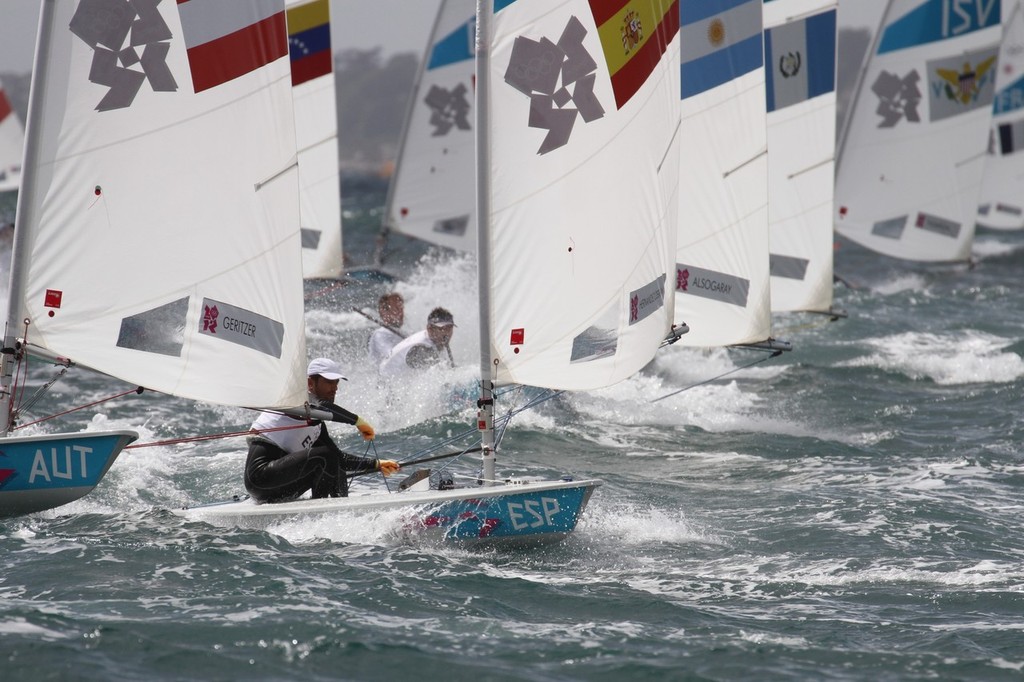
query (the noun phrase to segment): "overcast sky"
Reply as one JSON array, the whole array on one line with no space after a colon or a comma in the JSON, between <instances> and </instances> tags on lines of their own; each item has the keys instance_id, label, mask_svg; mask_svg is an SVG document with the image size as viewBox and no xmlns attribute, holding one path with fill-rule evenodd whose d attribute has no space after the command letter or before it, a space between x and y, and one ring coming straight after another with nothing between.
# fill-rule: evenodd
<instances>
[{"instance_id":1,"label":"overcast sky","mask_svg":"<svg viewBox=\"0 0 1024 682\"><path fill-rule=\"evenodd\" d=\"M336 51L345 47L364 49L380 46L385 54L420 50L424 48L433 17L440 0L331 0L333 46ZM0 71L22 73L30 71L37 26L40 0L0 0ZM886 0L841 0L839 19L840 26L874 26Z\"/></svg>"},{"instance_id":2,"label":"overcast sky","mask_svg":"<svg viewBox=\"0 0 1024 682\"><path fill-rule=\"evenodd\" d=\"M333 49L337 51L346 47L365 49L380 46L385 54L413 51L418 52L423 49L440 0L331 0ZM38 22L40 0L0 0L0 72L7 71L21 73L30 71ZM396 17L401 21L384 21ZM247 0L231 0L242 3Z\"/></svg>"}]
</instances>

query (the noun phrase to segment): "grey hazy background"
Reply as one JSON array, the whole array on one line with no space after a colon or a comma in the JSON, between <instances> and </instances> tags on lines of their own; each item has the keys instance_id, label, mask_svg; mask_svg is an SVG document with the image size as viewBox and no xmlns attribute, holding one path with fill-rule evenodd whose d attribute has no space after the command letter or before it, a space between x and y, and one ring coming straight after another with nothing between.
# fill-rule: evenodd
<instances>
[{"instance_id":1,"label":"grey hazy background","mask_svg":"<svg viewBox=\"0 0 1024 682\"><path fill-rule=\"evenodd\" d=\"M411 88L439 0L331 0L333 44L337 85L339 127L339 149L343 168L352 171L385 171L394 158ZM16 112L24 119L27 106L30 76L40 0L0 0L0 79ZM842 0L839 6L839 47L838 86L840 118L843 113L863 57L886 0Z\"/></svg>"}]
</instances>

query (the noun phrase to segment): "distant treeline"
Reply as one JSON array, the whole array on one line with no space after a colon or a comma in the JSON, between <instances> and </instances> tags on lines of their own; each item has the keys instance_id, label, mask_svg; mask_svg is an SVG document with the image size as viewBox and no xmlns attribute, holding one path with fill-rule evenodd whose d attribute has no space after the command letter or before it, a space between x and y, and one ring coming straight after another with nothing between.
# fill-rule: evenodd
<instances>
[{"instance_id":1,"label":"distant treeline","mask_svg":"<svg viewBox=\"0 0 1024 682\"><path fill-rule=\"evenodd\" d=\"M335 57L339 150L342 167L351 170L379 171L385 168L395 157L412 87L416 76L419 56L413 53L394 54L384 60L379 49L367 50L350 49L338 52ZM852 31L844 30L839 33L838 83L839 111L841 120L871 35L865 30ZM0 73L0 79L15 111L24 121L27 109L30 80L29 74Z\"/></svg>"}]
</instances>

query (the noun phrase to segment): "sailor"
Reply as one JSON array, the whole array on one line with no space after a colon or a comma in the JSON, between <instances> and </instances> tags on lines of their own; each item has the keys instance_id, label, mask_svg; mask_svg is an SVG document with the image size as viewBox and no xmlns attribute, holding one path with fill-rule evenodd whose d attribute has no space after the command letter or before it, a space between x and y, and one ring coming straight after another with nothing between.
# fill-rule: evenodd
<instances>
[{"instance_id":1,"label":"sailor","mask_svg":"<svg viewBox=\"0 0 1024 682\"><path fill-rule=\"evenodd\" d=\"M443 307L437 307L431 311L428 317L426 329L416 333L397 344L380 366L381 375L388 378L396 378L417 370L435 366L447 359L451 362L449 344L456 326L451 313Z\"/></svg>"},{"instance_id":2,"label":"sailor","mask_svg":"<svg viewBox=\"0 0 1024 682\"><path fill-rule=\"evenodd\" d=\"M402 295L396 292L392 292L381 295L378 302L378 314L383 326L374 331L369 340L367 349L368 355L373 365L379 368L380 364L388 355L395 345L402 341L405 337L398 332L404 322L404 301Z\"/></svg>"},{"instance_id":3,"label":"sailor","mask_svg":"<svg viewBox=\"0 0 1024 682\"><path fill-rule=\"evenodd\" d=\"M378 471L387 476L399 470L398 462L362 457L343 452L333 441L323 421L299 419L276 413L264 412L250 427L254 435L248 438L249 447L244 476L245 488L256 502L280 502L296 499L307 491L312 491L312 498L345 497L348 493L347 471L359 473ZM308 364L307 383L311 407L332 412L334 421L355 425L366 441L375 437L374 428L362 418L333 403L339 383L344 378L337 362L326 358L316 358Z\"/></svg>"}]
</instances>

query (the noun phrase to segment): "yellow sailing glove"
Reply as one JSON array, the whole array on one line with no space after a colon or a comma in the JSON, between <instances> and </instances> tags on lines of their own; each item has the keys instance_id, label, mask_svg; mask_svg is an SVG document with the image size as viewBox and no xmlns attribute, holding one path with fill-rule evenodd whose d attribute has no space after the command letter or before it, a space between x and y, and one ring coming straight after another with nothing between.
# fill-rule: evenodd
<instances>
[{"instance_id":1,"label":"yellow sailing glove","mask_svg":"<svg viewBox=\"0 0 1024 682\"><path fill-rule=\"evenodd\" d=\"M375 432L372 426L361 417L358 417L355 425L362 435L365 440L372 440L375 436Z\"/></svg>"},{"instance_id":2,"label":"yellow sailing glove","mask_svg":"<svg viewBox=\"0 0 1024 682\"><path fill-rule=\"evenodd\" d=\"M377 470L381 472L384 476L388 476L400 470L400 466L399 463L393 460L377 460Z\"/></svg>"}]
</instances>

